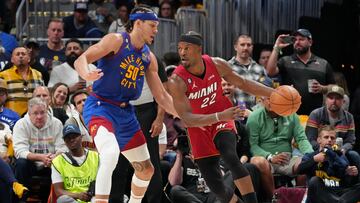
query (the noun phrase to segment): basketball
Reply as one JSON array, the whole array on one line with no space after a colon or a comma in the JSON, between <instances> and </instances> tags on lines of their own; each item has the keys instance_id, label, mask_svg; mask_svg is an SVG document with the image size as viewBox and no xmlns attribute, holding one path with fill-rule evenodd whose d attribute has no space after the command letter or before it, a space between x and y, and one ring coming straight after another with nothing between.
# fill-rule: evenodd
<instances>
[{"instance_id":1,"label":"basketball","mask_svg":"<svg viewBox=\"0 0 360 203\"><path fill-rule=\"evenodd\" d=\"M301 104L301 97L297 90L291 86L286 85L282 85L275 89L275 91L271 94L270 99L270 110L275 112L277 114L283 116L288 116L294 113L296 113L299 108Z\"/></svg>"}]
</instances>

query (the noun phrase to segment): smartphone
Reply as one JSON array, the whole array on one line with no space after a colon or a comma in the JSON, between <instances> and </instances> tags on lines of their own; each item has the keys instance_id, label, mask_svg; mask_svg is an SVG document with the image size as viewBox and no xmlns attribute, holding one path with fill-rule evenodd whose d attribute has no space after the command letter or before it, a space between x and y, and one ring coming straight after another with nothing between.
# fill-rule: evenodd
<instances>
[{"instance_id":1,"label":"smartphone","mask_svg":"<svg viewBox=\"0 0 360 203\"><path fill-rule=\"evenodd\" d=\"M295 40L295 37L291 36L285 36L281 38L282 42L284 43L293 44Z\"/></svg>"}]
</instances>

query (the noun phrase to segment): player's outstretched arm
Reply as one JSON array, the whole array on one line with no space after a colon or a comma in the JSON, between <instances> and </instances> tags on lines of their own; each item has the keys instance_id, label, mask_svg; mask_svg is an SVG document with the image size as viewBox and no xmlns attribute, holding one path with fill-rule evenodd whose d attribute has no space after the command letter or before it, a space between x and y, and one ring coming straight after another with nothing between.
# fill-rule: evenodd
<instances>
[{"instance_id":1,"label":"player's outstretched arm","mask_svg":"<svg viewBox=\"0 0 360 203\"><path fill-rule=\"evenodd\" d=\"M158 104L167 112L175 116L179 116L175 109L173 105L173 99L165 89L158 75L158 66L156 58L152 52L150 52L151 62L148 69L145 74L146 74L146 79L153 96Z\"/></svg>"},{"instance_id":2,"label":"player's outstretched arm","mask_svg":"<svg viewBox=\"0 0 360 203\"><path fill-rule=\"evenodd\" d=\"M75 62L74 64L75 68L79 74L82 78L88 81L93 81L99 79L103 74L99 69L93 70L89 70L88 68L88 64L92 63L105 56L109 54L115 53L118 51L122 44L122 38L120 34L110 33L112 34L108 34L102 38L99 42L91 46L81 55L79 57Z\"/></svg>"},{"instance_id":3,"label":"player's outstretched arm","mask_svg":"<svg viewBox=\"0 0 360 203\"><path fill-rule=\"evenodd\" d=\"M216 66L218 71L223 78L228 82L243 90L244 91L253 95L270 97L271 93L275 90L273 89L268 87L258 82L251 80L249 80L239 75L235 72L231 68L230 64L223 59L215 57L216 58L212 58Z\"/></svg>"}]
</instances>

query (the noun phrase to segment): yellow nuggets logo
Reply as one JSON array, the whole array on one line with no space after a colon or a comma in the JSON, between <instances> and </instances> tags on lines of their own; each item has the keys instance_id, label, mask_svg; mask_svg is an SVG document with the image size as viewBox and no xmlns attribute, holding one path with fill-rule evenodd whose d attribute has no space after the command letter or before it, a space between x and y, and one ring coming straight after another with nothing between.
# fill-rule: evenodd
<instances>
[{"instance_id":1,"label":"yellow nuggets logo","mask_svg":"<svg viewBox=\"0 0 360 203\"><path fill-rule=\"evenodd\" d=\"M145 67L144 67L142 59L138 57L136 59L135 56L132 54L122 60L120 64L120 68L126 70L125 76L121 81L121 86L127 87L128 88L132 88L136 89L136 81L138 77L144 76L145 72L144 71Z\"/></svg>"}]
</instances>

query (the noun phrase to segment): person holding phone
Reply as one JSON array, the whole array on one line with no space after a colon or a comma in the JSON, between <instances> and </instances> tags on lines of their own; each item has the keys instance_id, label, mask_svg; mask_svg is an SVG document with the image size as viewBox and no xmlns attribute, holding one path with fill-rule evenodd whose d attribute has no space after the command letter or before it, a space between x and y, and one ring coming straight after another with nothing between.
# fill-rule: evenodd
<instances>
[{"instance_id":1,"label":"person holding phone","mask_svg":"<svg viewBox=\"0 0 360 203\"><path fill-rule=\"evenodd\" d=\"M322 106L323 100L323 93L326 93L327 85L331 84L335 84L331 66L328 61L315 55L311 51L311 47L313 43L313 37L309 30L305 29L299 29L290 36L282 34L277 37L274 47L267 64L266 67L267 74L271 77L280 74L282 81L282 85L293 85L299 92L302 97L302 104L297 113L301 115L309 115L311 111ZM281 49L290 45L293 44L294 54L290 56L285 56L279 59L279 55L281 54Z\"/></svg>"}]
</instances>

